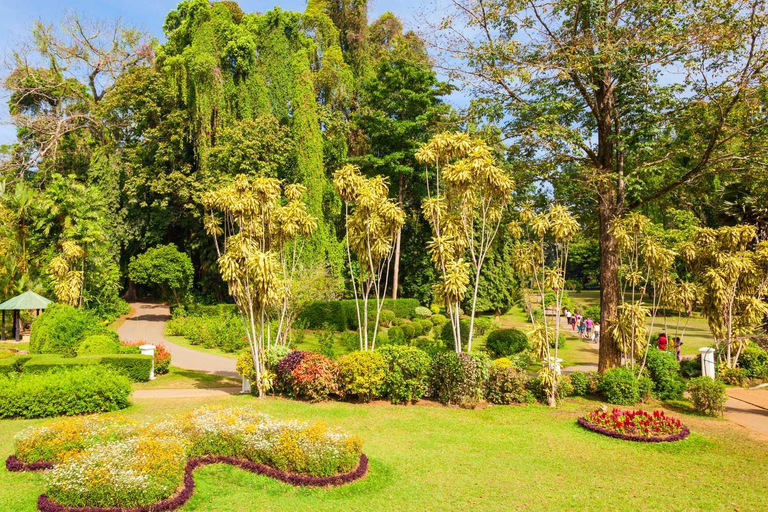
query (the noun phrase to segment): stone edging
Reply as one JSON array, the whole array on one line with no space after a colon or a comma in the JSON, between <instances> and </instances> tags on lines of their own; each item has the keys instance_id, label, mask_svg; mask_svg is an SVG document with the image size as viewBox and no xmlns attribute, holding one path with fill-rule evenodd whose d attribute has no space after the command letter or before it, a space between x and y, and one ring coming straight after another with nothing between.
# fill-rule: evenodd
<instances>
[{"instance_id":1,"label":"stone edging","mask_svg":"<svg viewBox=\"0 0 768 512\"><path fill-rule=\"evenodd\" d=\"M67 507L50 500L45 494L38 496L38 510L42 512L155 512L175 510L183 505L190 499L194 492L194 482L193 473L195 469L206 465L223 463L232 465L250 472L266 476L296 486L323 487L339 486L361 479L367 474L369 463L366 454L361 454L358 466L350 472L343 474L325 477L319 477L295 474L278 470L265 465L238 458L222 456L209 456L193 458L186 462L183 488L174 496L155 504L130 508L96 507ZM7 470L15 472L43 470L51 468L53 464L46 462L38 462L26 464L18 460L15 456L11 455L6 461Z\"/></svg>"},{"instance_id":2,"label":"stone edging","mask_svg":"<svg viewBox=\"0 0 768 512\"><path fill-rule=\"evenodd\" d=\"M652 443L671 442L680 441L686 439L690 434L689 428L684 425L679 433L664 437L642 436L625 434L618 432L596 425L590 422L584 417L580 417L577 422L583 427L594 432L610 437L623 440L630 441Z\"/></svg>"}]
</instances>

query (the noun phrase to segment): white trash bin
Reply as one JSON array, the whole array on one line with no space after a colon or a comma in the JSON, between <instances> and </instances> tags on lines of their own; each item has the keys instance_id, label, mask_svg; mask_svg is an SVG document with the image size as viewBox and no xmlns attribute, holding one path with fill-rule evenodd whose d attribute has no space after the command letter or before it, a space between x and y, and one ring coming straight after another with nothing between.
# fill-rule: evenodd
<instances>
[{"instance_id":1,"label":"white trash bin","mask_svg":"<svg viewBox=\"0 0 768 512\"><path fill-rule=\"evenodd\" d=\"M710 347L703 347L699 349L701 356L701 366L702 376L709 377L713 379L715 378L715 349Z\"/></svg>"}]
</instances>

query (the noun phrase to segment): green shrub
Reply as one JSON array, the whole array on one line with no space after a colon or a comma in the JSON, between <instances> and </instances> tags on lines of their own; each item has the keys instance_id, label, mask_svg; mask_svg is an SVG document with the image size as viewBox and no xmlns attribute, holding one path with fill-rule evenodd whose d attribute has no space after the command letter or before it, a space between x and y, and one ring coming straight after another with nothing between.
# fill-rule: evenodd
<instances>
[{"instance_id":1,"label":"green shrub","mask_svg":"<svg viewBox=\"0 0 768 512\"><path fill-rule=\"evenodd\" d=\"M40 374L52 371L66 370L75 367L92 366L100 364L101 359L99 356L67 357L51 354L46 354L32 357L21 366L21 371L26 374Z\"/></svg>"},{"instance_id":2,"label":"green shrub","mask_svg":"<svg viewBox=\"0 0 768 512\"><path fill-rule=\"evenodd\" d=\"M600 392L609 403L620 405L631 405L637 403L641 400L641 386L637 378L629 368L623 367L609 369L603 376L599 389Z\"/></svg>"},{"instance_id":3,"label":"green shrub","mask_svg":"<svg viewBox=\"0 0 768 512\"><path fill-rule=\"evenodd\" d=\"M126 354L128 355L112 355L101 357L100 364L109 366L123 373L135 382L148 382L153 361L151 356Z\"/></svg>"},{"instance_id":4,"label":"green shrub","mask_svg":"<svg viewBox=\"0 0 768 512\"><path fill-rule=\"evenodd\" d=\"M570 374L570 381L573 388L573 396L583 396L589 394L589 384L587 376L583 372L575 371Z\"/></svg>"},{"instance_id":5,"label":"green shrub","mask_svg":"<svg viewBox=\"0 0 768 512\"><path fill-rule=\"evenodd\" d=\"M381 352L364 351L366 352L354 352L341 357L338 362L339 370L339 391L345 395L354 395L360 400L366 402L379 397L383 390L387 366Z\"/></svg>"},{"instance_id":6,"label":"green shrub","mask_svg":"<svg viewBox=\"0 0 768 512\"><path fill-rule=\"evenodd\" d=\"M265 356L265 360L266 368L273 371L277 368L278 363L289 353L291 352L291 349L284 345L274 345L266 351Z\"/></svg>"},{"instance_id":7,"label":"green shrub","mask_svg":"<svg viewBox=\"0 0 768 512\"><path fill-rule=\"evenodd\" d=\"M414 315L419 318L430 318L433 314L433 312L428 308L420 306L419 306L414 309Z\"/></svg>"},{"instance_id":8,"label":"green shrub","mask_svg":"<svg viewBox=\"0 0 768 512\"><path fill-rule=\"evenodd\" d=\"M695 378L701 376L701 360L700 355L692 358L682 359L680 362L680 371L683 376L690 379Z\"/></svg>"},{"instance_id":9,"label":"green shrub","mask_svg":"<svg viewBox=\"0 0 768 512\"><path fill-rule=\"evenodd\" d=\"M318 346L319 346L318 352L332 359L335 357L335 350L334 346L335 340L335 334L330 324L326 323L321 331L317 333Z\"/></svg>"},{"instance_id":10,"label":"green shrub","mask_svg":"<svg viewBox=\"0 0 768 512\"><path fill-rule=\"evenodd\" d=\"M411 340L415 337L416 333L416 329L412 323L406 323L408 324L404 324L401 328L403 332L405 341L407 342Z\"/></svg>"},{"instance_id":11,"label":"green shrub","mask_svg":"<svg viewBox=\"0 0 768 512\"><path fill-rule=\"evenodd\" d=\"M190 316L173 319L166 323L166 334L172 336L184 336L192 345L201 345L207 348L217 348L227 352L239 352L248 346L244 335L242 323L239 317L229 316L211 315L209 316Z\"/></svg>"},{"instance_id":12,"label":"green shrub","mask_svg":"<svg viewBox=\"0 0 768 512\"><path fill-rule=\"evenodd\" d=\"M439 328L441 327L448 322L448 318L445 316L441 314L434 314L431 319L432 322L434 326Z\"/></svg>"},{"instance_id":13,"label":"green shrub","mask_svg":"<svg viewBox=\"0 0 768 512\"><path fill-rule=\"evenodd\" d=\"M119 342L114 339L114 337L102 334L88 335L80 344L77 350L77 354L80 356L87 355L94 355L115 354L119 352L120 345Z\"/></svg>"},{"instance_id":14,"label":"green shrub","mask_svg":"<svg viewBox=\"0 0 768 512\"><path fill-rule=\"evenodd\" d=\"M431 389L439 401L444 404L456 404L465 407L473 407L482 399L490 368L490 360L485 356L487 363L465 353L458 354L454 352L436 353L432 358L431 372Z\"/></svg>"},{"instance_id":15,"label":"green shrub","mask_svg":"<svg viewBox=\"0 0 768 512\"><path fill-rule=\"evenodd\" d=\"M427 353L415 347L401 346L387 346L379 350L386 365L386 372L384 382L384 394L395 404L408 404L419 399L425 395L428 383L431 360Z\"/></svg>"},{"instance_id":16,"label":"green shrub","mask_svg":"<svg viewBox=\"0 0 768 512\"><path fill-rule=\"evenodd\" d=\"M32 324L30 337L29 352L35 354L40 354L44 353L74 356L82 340L90 334L104 334L117 337L116 333L110 331L101 325L97 317L88 311L61 304L51 304Z\"/></svg>"},{"instance_id":17,"label":"green shrub","mask_svg":"<svg viewBox=\"0 0 768 512\"><path fill-rule=\"evenodd\" d=\"M486 394L487 400L495 404L504 405L515 403L529 403L535 400L532 394L525 387L527 376L525 372L516 368L495 366L490 372Z\"/></svg>"},{"instance_id":18,"label":"green shrub","mask_svg":"<svg viewBox=\"0 0 768 512\"><path fill-rule=\"evenodd\" d=\"M747 377L751 378L762 379L768 378L768 352L756 345L748 345L742 352L739 358L738 364L744 371Z\"/></svg>"},{"instance_id":19,"label":"green shrub","mask_svg":"<svg viewBox=\"0 0 768 512\"><path fill-rule=\"evenodd\" d=\"M403 328L398 326L395 326L390 328L387 332L390 344L395 345L402 345L406 343L406 340Z\"/></svg>"},{"instance_id":20,"label":"green shrub","mask_svg":"<svg viewBox=\"0 0 768 512\"><path fill-rule=\"evenodd\" d=\"M411 341L411 345L420 349L426 352L427 354L432 355L439 352L445 352L446 350L445 344L441 340L432 338L427 336L421 336Z\"/></svg>"},{"instance_id":21,"label":"green shrub","mask_svg":"<svg viewBox=\"0 0 768 512\"><path fill-rule=\"evenodd\" d=\"M486 340L486 348L492 357L496 358L514 355L528 349L528 337L523 331L516 329L499 329L490 333Z\"/></svg>"},{"instance_id":22,"label":"green shrub","mask_svg":"<svg viewBox=\"0 0 768 512\"><path fill-rule=\"evenodd\" d=\"M649 376L654 384L654 395L661 400L677 400L681 399L685 390L685 384L679 376L680 370L680 366L672 352L662 351L653 347L649 347L646 360L646 367Z\"/></svg>"},{"instance_id":23,"label":"green shrub","mask_svg":"<svg viewBox=\"0 0 768 512\"><path fill-rule=\"evenodd\" d=\"M585 319L590 318L595 321L599 322L601 317L601 311L600 306L596 305L595 306L591 306L584 309L583 315Z\"/></svg>"},{"instance_id":24,"label":"green shrub","mask_svg":"<svg viewBox=\"0 0 768 512\"><path fill-rule=\"evenodd\" d=\"M131 389L130 381L125 377L103 367L93 366L71 368L61 371L39 374L26 374L6 376L0 376L0 418L38 418L62 415L76 415L120 410L128 406Z\"/></svg>"},{"instance_id":25,"label":"green shrub","mask_svg":"<svg viewBox=\"0 0 768 512\"><path fill-rule=\"evenodd\" d=\"M722 363L717 370L717 378L728 385L739 386L744 386L746 382L747 378L746 372L741 368L728 368Z\"/></svg>"},{"instance_id":26,"label":"green shrub","mask_svg":"<svg viewBox=\"0 0 768 512\"><path fill-rule=\"evenodd\" d=\"M598 395L600 392L600 386L604 375L596 371L590 371L586 373L588 385L587 394L592 395Z\"/></svg>"},{"instance_id":27,"label":"green shrub","mask_svg":"<svg viewBox=\"0 0 768 512\"><path fill-rule=\"evenodd\" d=\"M431 332L434 326L433 322L429 319L424 319L419 322L423 325L423 330L422 334L425 335L429 335Z\"/></svg>"},{"instance_id":28,"label":"green shrub","mask_svg":"<svg viewBox=\"0 0 768 512\"><path fill-rule=\"evenodd\" d=\"M455 351L455 341L454 341L452 324L448 322L442 327L440 338L442 339L447 350ZM469 337L469 319L462 319L460 322L460 333L462 349L466 349Z\"/></svg>"},{"instance_id":29,"label":"green shrub","mask_svg":"<svg viewBox=\"0 0 768 512\"><path fill-rule=\"evenodd\" d=\"M483 335L487 333L491 330L492 326L492 322L491 318L485 317L476 317L474 324L474 331L476 335Z\"/></svg>"},{"instance_id":30,"label":"green shrub","mask_svg":"<svg viewBox=\"0 0 768 512\"><path fill-rule=\"evenodd\" d=\"M380 325L387 327L391 325L396 316L394 312L390 310L382 310L380 316Z\"/></svg>"},{"instance_id":31,"label":"green shrub","mask_svg":"<svg viewBox=\"0 0 768 512\"><path fill-rule=\"evenodd\" d=\"M687 387L693 405L696 410L704 414L711 416L715 416L722 415L724 405L727 399L725 383L721 381L702 376L690 380Z\"/></svg>"},{"instance_id":32,"label":"green shrub","mask_svg":"<svg viewBox=\"0 0 768 512\"><path fill-rule=\"evenodd\" d=\"M25 355L16 356L0 359L0 375L6 375L21 372L24 364L31 359L31 356Z\"/></svg>"}]
</instances>

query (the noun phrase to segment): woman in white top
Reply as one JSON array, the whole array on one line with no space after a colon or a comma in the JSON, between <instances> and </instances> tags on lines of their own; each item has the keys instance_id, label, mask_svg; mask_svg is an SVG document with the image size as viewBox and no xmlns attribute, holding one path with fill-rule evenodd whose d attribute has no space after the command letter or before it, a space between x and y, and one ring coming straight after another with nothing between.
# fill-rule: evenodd
<instances>
[{"instance_id":1,"label":"woman in white top","mask_svg":"<svg viewBox=\"0 0 768 512\"><path fill-rule=\"evenodd\" d=\"M595 322L595 323L592 330L591 341L594 342L599 343L600 333L600 324L599 322Z\"/></svg>"}]
</instances>

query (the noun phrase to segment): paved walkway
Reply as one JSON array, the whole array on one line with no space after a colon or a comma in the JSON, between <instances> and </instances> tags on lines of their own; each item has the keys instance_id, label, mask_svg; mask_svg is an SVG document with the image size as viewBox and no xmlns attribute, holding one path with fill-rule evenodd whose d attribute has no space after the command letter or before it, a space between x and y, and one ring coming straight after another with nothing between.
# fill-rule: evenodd
<instances>
[{"instance_id":1,"label":"paved walkway","mask_svg":"<svg viewBox=\"0 0 768 512\"><path fill-rule=\"evenodd\" d=\"M164 336L165 323L171 318L169 307L163 304L141 303L132 303L133 313L117 330L120 339L133 341L142 340L150 344L163 343L172 355L172 366L227 377L240 378L236 370L236 360L192 349L175 344L167 340ZM170 391L204 391L208 390L166 390ZM134 396L139 396L137 391Z\"/></svg>"},{"instance_id":2,"label":"paved walkway","mask_svg":"<svg viewBox=\"0 0 768 512\"><path fill-rule=\"evenodd\" d=\"M725 405L724 417L729 420L746 428L763 434L768 435L768 389L756 389L728 388L727 393L729 398Z\"/></svg>"}]
</instances>

